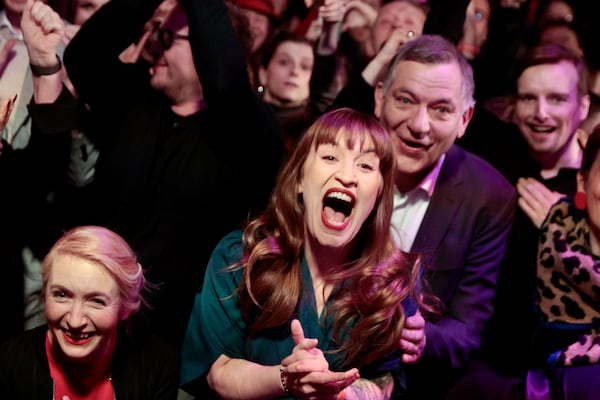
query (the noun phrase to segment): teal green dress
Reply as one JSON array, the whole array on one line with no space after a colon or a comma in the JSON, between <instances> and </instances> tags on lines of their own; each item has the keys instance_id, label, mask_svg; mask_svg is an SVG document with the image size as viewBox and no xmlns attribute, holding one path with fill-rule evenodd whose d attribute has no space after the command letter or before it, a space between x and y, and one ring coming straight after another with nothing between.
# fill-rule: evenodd
<instances>
[{"instance_id":1,"label":"teal green dress","mask_svg":"<svg viewBox=\"0 0 600 400\"><path fill-rule=\"evenodd\" d=\"M242 259L242 232L237 230L224 237L215 249L208 264L202 291L196 295L183 347L181 378L182 385L206 373L214 361L222 354L232 358L244 359L264 365L277 365L286 357L291 354L294 344L289 324L263 332L256 337L250 338L247 333L247 327L242 318L238 305L236 291L242 278L242 269L231 271L226 268ZM312 282L306 260L303 256L301 267L304 291L298 310L298 314L292 317L300 320L306 338L318 338L318 348L324 352L331 371L341 371L349 368L341 368L343 360L329 351L338 348L332 339L331 330L331 317L326 322L317 314ZM400 366L400 352L398 351L365 370L361 369L361 376L376 374L380 375ZM416 303L411 300L404 303L406 312L409 316L416 311ZM331 306L329 300L325 307Z\"/></svg>"}]
</instances>

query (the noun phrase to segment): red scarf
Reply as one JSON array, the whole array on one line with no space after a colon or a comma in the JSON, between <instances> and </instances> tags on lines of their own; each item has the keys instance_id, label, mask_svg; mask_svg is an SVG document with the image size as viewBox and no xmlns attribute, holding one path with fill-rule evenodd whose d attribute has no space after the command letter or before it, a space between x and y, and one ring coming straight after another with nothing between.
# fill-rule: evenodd
<instances>
[{"instance_id":1,"label":"red scarf","mask_svg":"<svg viewBox=\"0 0 600 400\"><path fill-rule=\"evenodd\" d=\"M54 353L48 336L47 334L45 346L50 369L50 373L54 383L54 389L53 400L114 400L115 398L110 375L110 365L116 339L112 341L112 347L103 359L96 363L93 369L84 368L83 372L81 366L73 365L63 365Z\"/></svg>"}]
</instances>

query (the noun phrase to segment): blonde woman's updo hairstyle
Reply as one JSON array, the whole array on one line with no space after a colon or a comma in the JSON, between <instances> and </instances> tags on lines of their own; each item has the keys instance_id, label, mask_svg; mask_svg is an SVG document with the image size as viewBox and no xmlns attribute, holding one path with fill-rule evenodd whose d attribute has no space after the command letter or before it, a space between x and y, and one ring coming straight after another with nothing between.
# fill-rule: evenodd
<instances>
[{"instance_id":1,"label":"blonde woman's updo hairstyle","mask_svg":"<svg viewBox=\"0 0 600 400\"><path fill-rule=\"evenodd\" d=\"M114 278L119 289L121 314L125 319L131 315L139 311L144 301L142 291L146 283L141 265L139 264L135 253L123 238L114 232L106 228L98 226L81 226L68 231L57 241L43 260L42 269L42 298L45 294L50 272L54 261L60 256L69 256L100 265Z\"/></svg>"}]
</instances>

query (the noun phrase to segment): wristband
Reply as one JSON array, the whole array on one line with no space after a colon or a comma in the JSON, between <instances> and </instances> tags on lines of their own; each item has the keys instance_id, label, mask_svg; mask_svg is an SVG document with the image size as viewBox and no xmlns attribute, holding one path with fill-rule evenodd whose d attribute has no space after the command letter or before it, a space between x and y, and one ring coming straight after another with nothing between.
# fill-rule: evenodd
<instances>
[{"instance_id":1,"label":"wristband","mask_svg":"<svg viewBox=\"0 0 600 400\"><path fill-rule=\"evenodd\" d=\"M30 67L33 75L35 76L39 76L52 75L60 71L62 66L62 62L60 58L56 54L57 62L55 65L49 66L41 66L30 63Z\"/></svg>"},{"instance_id":2,"label":"wristband","mask_svg":"<svg viewBox=\"0 0 600 400\"><path fill-rule=\"evenodd\" d=\"M285 368L281 365L279 366L280 374L280 381L283 389L286 393L290 393L289 389L288 389L285 377Z\"/></svg>"}]
</instances>

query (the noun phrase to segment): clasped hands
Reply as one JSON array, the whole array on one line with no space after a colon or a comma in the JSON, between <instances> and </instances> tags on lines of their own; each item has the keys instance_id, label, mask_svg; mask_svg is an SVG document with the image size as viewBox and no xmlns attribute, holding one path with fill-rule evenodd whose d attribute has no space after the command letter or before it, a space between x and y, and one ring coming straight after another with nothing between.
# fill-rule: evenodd
<instances>
[{"instance_id":1,"label":"clasped hands","mask_svg":"<svg viewBox=\"0 0 600 400\"><path fill-rule=\"evenodd\" d=\"M344 389L360 378L358 369L354 368L343 372L334 372L329 369L329 365L322 351L317 348L318 339L310 338L305 338L302 326L298 320L294 319L291 323L291 331L295 346L291 354L280 362L284 370L282 376L291 395L304 399L327 399L336 400L343 397Z\"/></svg>"},{"instance_id":2,"label":"clasped hands","mask_svg":"<svg viewBox=\"0 0 600 400\"><path fill-rule=\"evenodd\" d=\"M345 389L360 378L359 371L355 368L342 372L334 372L329 370L329 365L322 351L317 348L318 340L313 338L305 338L301 323L295 318L291 323L291 331L295 346L291 354L280 362L283 368L282 378L285 382L285 386L292 396L307 399L328 399L337 400L345 398ZM402 362L406 364L415 362L421 357L426 343L425 328L425 321L418 310L417 313L406 319L399 346L403 352Z\"/></svg>"}]
</instances>

